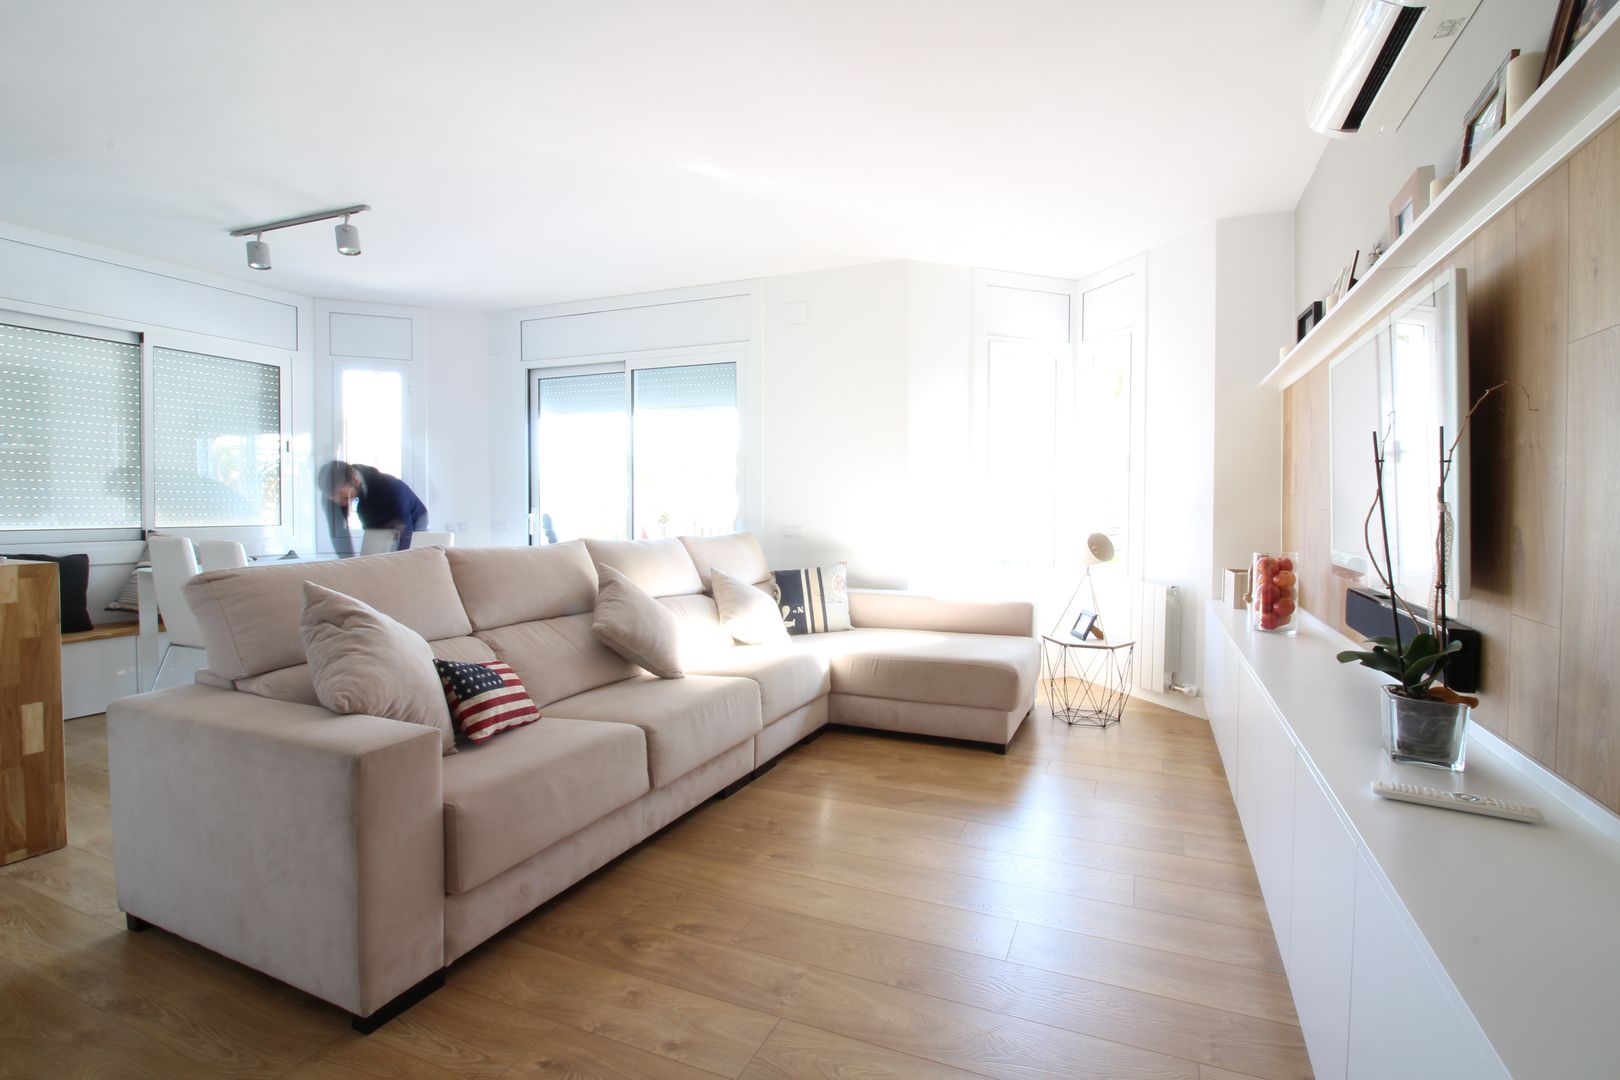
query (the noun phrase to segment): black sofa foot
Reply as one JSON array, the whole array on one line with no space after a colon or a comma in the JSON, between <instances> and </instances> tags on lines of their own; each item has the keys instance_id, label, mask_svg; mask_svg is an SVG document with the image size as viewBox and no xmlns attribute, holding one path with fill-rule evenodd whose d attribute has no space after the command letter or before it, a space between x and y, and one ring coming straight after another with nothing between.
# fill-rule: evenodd
<instances>
[{"instance_id":1,"label":"black sofa foot","mask_svg":"<svg viewBox=\"0 0 1620 1080\"><path fill-rule=\"evenodd\" d=\"M368 1016L363 1017L351 1014L351 1027L359 1034L368 1035L430 995L445 984L445 973L441 969L411 987L380 1007Z\"/></svg>"},{"instance_id":2,"label":"black sofa foot","mask_svg":"<svg viewBox=\"0 0 1620 1080\"><path fill-rule=\"evenodd\" d=\"M126 912L125 914L126 928L130 933L140 933L149 929L152 924L142 918Z\"/></svg>"},{"instance_id":3,"label":"black sofa foot","mask_svg":"<svg viewBox=\"0 0 1620 1080\"><path fill-rule=\"evenodd\" d=\"M725 800L748 785L752 781L754 773L750 772L722 789L713 797L717 800Z\"/></svg>"}]
</instances>

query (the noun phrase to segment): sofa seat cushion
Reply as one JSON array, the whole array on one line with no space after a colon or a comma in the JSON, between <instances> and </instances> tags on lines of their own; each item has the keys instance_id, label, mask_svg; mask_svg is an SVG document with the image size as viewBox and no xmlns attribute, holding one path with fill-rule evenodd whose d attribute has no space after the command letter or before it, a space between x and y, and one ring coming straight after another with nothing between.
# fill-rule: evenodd
<instances>
[{"instance_id":1,"label":"sofa seat cushion","mask_svg":"<svg viewBox=\"0 0 1620 1080\"><path fill-rule=\"evenodd\" d=\"M767 726L831 691L829 658L815 651L775 645L734 647L707 657L700 673L750 679L758 685L761 701L762 722Z\"/></svg>"},{"instance_id":2,"label":"sofa seat cushion","mask_svg":"<svg viewBox=\"0 0 1620 1080\"><path fill-rule=\"evenodd\" d=\"M644 675L554 702L545 710L550 715L634 725L645 733L650 782L654 788L663 787L762 731L759 685L749 679L696 675L672 681Z\"/></svg>"},{"instance_id":3,"label":"sofa seat cushion","mask_svg":"<svg viewBox=\"0 0 1620 1080\"><path fill-rule=\"evenodd\" d=\"M443 784L446 892L456 894L470 890L640 797L649 790L645 736L632 725L548 717L503 734L501 738L444 759Z\"/></svg>"},{"instance_id":4,"label":"sofa seat cushion","mask_svg":"<svg viewBox=\"0 0 1620 1080\"><path fill-rule=\"evenodd\" d=\"M792 648L813 651L829 660L833 692L930 704L958 705L1010 712L1032 701L1040 663L1039 643L1030 637L858 628L841 633L798 637L792 640Z\"/></svg>"}]
</instances>

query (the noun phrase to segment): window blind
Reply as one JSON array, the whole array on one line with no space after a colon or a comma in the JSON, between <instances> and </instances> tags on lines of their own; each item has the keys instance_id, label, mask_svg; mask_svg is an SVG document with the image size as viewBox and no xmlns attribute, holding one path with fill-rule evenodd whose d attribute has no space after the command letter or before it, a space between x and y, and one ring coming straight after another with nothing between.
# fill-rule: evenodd
<instances>
[{"instance_id":1,"label":"window blind","mask_svg":"<svg viewBox=\"0 0 1620 1080\"><path fill-rule=\"evenodd\" d=\"M280 369L276 366L156 347L152 352L153 380L153 453L155 468L155 524L159 527L249 525L278 525L281 521L281 450Z\"/></svg>"},{"instance_id":2,"label":"window blind","mask_svg":"<svg viewBox=\"0 0 1620 1080\"><path fill-rule=\"evenodd\" d=\"M539 410L544 415L555 415L625 411L625 376L623 372L609 372L596 374L563 376L542 378L539 383Z\"/></svg>"},{"instance_id":3,"label":"window blind","mask_svg":"<svg viewBox=\"0 0 1620 1080\"><path fill-rule=\"evenodd\" d=\"M135 344L0 324L0 529L137 528L140 524L140 348Z\"/></svg>"},{"instance_id":4,"label":"window blind","mask_svg":"<svg viewBox=\"0 0 1620 1080\"><path fill-rule=\"evenodd\" d=\"M634 404L636 409L681 409L731 407L736 404L736 365L732 363L639 369L634 372Z\"/></svg>"}]
</instances>

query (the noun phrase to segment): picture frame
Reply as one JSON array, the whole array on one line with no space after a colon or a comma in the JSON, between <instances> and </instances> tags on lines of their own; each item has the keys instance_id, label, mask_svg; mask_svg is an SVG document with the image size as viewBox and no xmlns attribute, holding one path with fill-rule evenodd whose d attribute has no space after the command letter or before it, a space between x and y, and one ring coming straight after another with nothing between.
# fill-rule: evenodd
<instances>
[{"instance_id":1,"label":"picture frame","mask_svg":"<svg viewBox=\"0 0 1620 1080\"><path fill-rule=\"evenodd\" d=\"M1302 312L1296 317L1296 343L1303 340L1325 315L1325 307L1322 300L1315 300Z\"/></svg>"},{"instance_id":2,"label":"picture frame","mask_svg":"<svg viewBox=\"0 0 1620 1080\"><path fill-rule=\"evenodd\" d=\"M1497 69L1465 116L1463 135L1457 171L1458 175L1496 135L1506 123L1507 115L1506 75L1509 63L1520 54L1515 48Z\"/></svg>"},{"instance_id":3,"label":"picture frame","mask_svg":"<svg viewBox=\"0 0 1620 1080\"><path fill-rule=\"evenodd\" d=\"M1388 242L1392 244L1405 234L1428 209L1432 182L1435 177L1435 168L1431 165L1424 165L1415 170L1399 190L1389 204L1389 223Z\"/></svg>"},{"instance_id":4,"label":"picture frame","mask_svg":"<svg viewBox=\"0 0 1620 1080\"><path fill-rule=\"evenodd\" d=\"M1104 636L1098 624L1098 613L1081 609L1071 630L1070 635L1080 641L1087 641L1093 638L1100 639Z\"/></svg>"},{"instance_id":5,"label":"picture frame","mask_svg":"<svg viewBox=\"0 0 1620 1080\"><path fill-rule=\"evenodd\" d=\"M1620 0L1560 0L1546 49L1539 81L1544 82L1578 45L1617 4Z\"/></svg>"}]
</instances>

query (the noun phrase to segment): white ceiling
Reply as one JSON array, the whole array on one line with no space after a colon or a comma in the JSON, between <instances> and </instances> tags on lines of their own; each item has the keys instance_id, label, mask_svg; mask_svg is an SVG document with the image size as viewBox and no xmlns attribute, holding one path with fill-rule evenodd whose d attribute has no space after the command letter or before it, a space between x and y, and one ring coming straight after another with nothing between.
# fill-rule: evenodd
<instances>
[{"instance_id":1,"label":"white ceiling","mask_svg":"<svg viewBox=\"0 0 1620 1080\"><path fill-rule=\"evenodd\" d=\"M318 296L491 309L901 258L1079 277L1218 217L1293 208L1323 147L1303 122L1306 55L1321 0L568 0L391 0L43 0L0 7L0 220ZM366 255L338 257L328 223L271 235L275 269L251 272L230 227L356 202L375 207L358 219Z\"/></svg>"}]
</instances>

